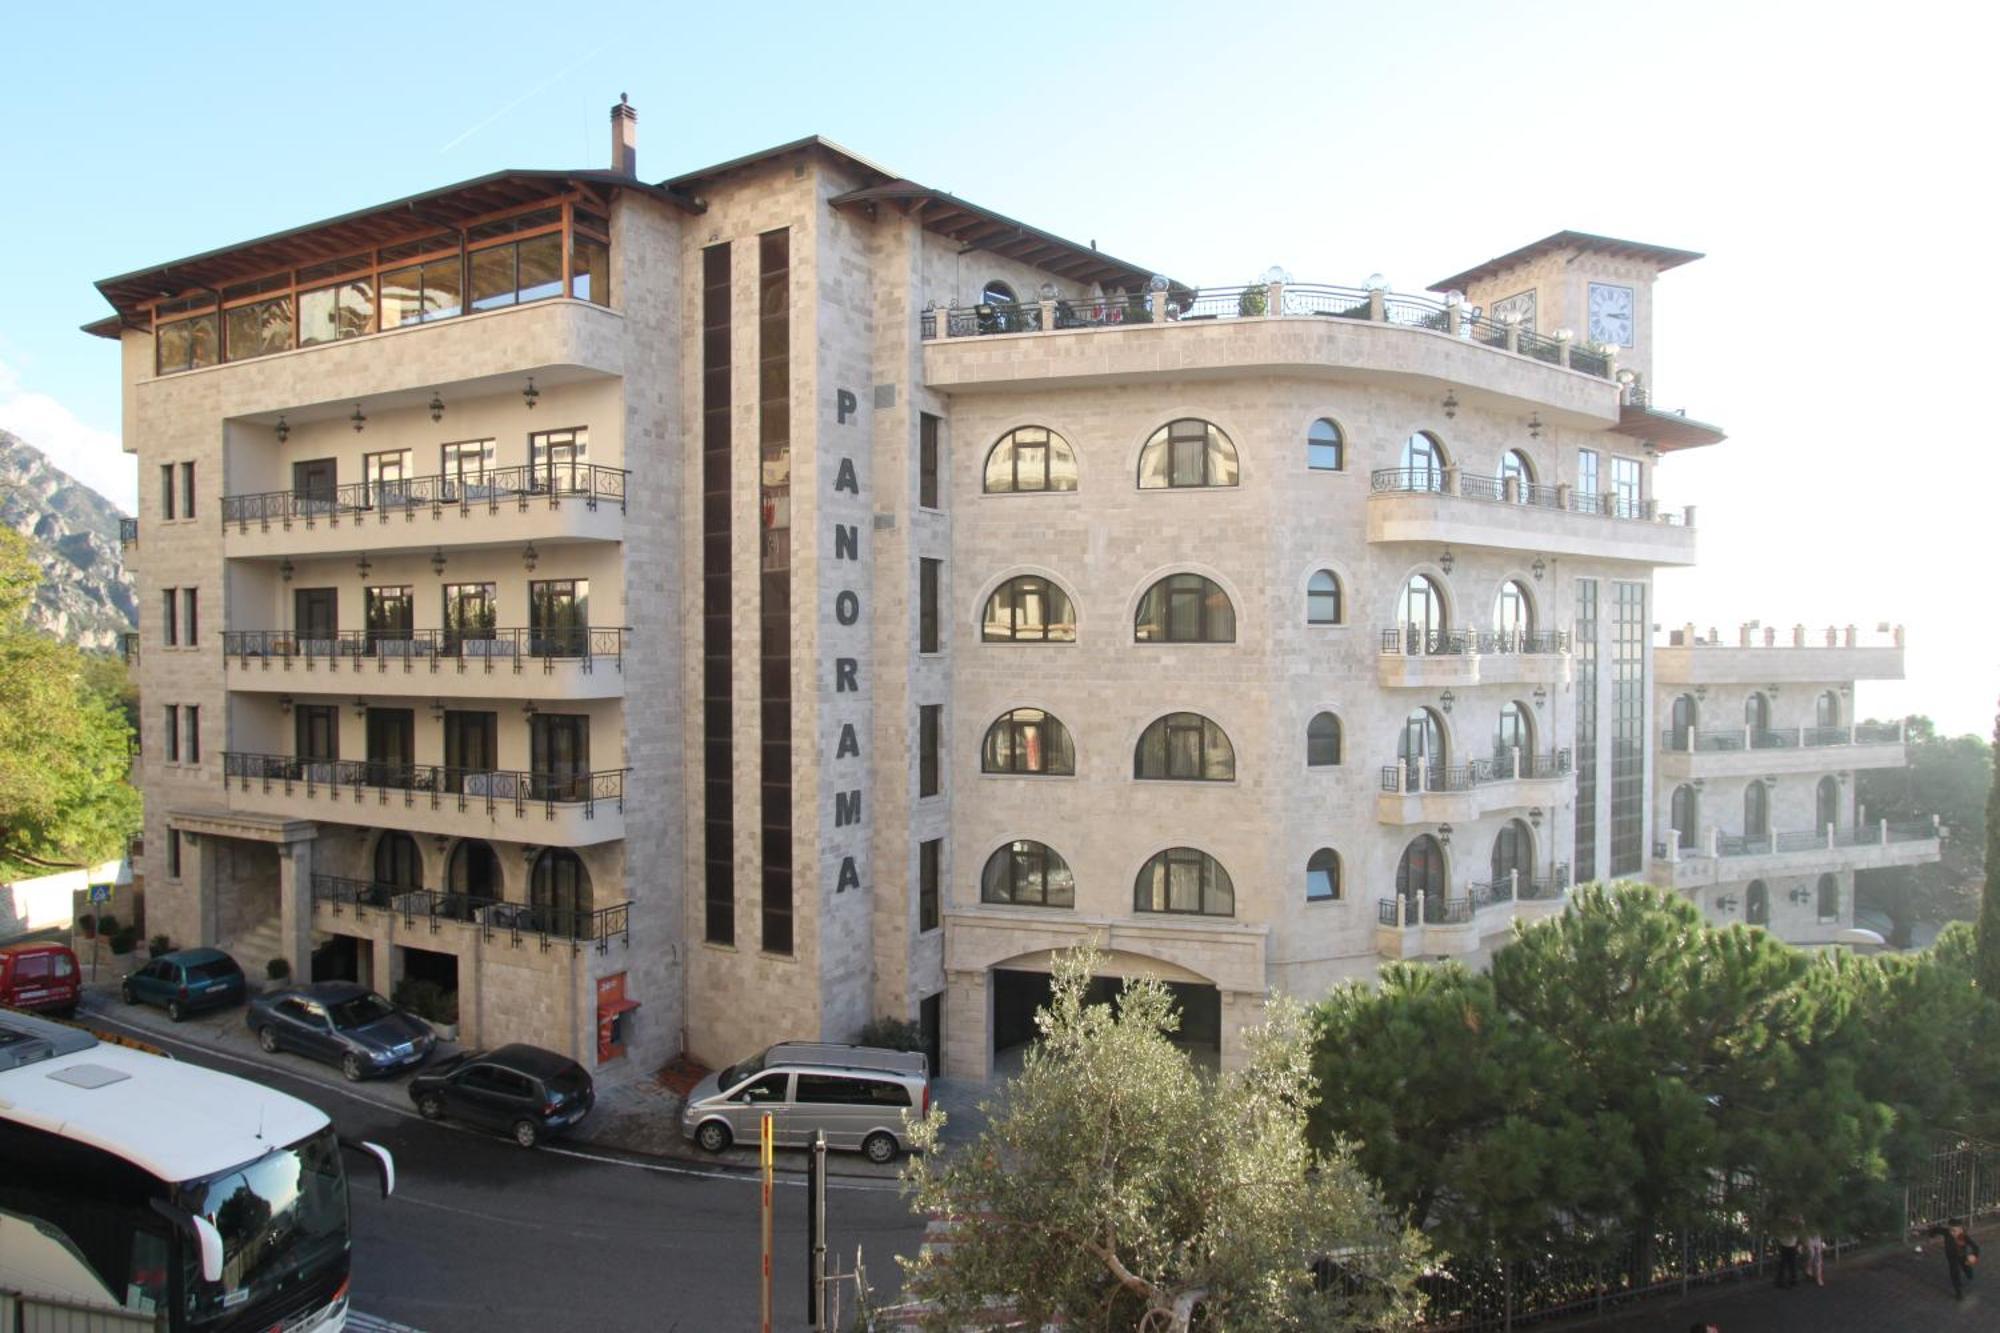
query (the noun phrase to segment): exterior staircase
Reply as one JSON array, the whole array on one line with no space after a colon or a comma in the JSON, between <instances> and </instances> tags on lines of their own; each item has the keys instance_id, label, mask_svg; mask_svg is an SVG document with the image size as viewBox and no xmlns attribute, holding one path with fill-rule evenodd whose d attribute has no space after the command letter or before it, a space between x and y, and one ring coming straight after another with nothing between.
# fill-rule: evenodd
<instances>
[{"instance_id":1,"label":"exterior staircase","mask_svg":"<svg viewBox=\"0 0 2000 1333\"><path fill-rule=\"evenodd\" d=\"M219 946L233 957L243 969L253 988L267 983L267 965L270 959L284 956L282 928L278 919L274 916L266 918L254 927Z\"/></svg>"}]
</instances>

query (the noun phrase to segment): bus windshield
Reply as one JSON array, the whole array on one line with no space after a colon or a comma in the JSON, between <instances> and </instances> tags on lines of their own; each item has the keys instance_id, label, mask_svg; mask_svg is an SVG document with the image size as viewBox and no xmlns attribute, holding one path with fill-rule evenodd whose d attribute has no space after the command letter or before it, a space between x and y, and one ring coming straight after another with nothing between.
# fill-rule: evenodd
<instances>
[{"instance_id":1,"label":"bus windshield","mask_svg":"<svg viewBox=\"0 0 2000 1333\"><path fill-rule=\"evenodd\" d=\"M191 1318L198 1322L245 1305L261 1305L319 1278L343 1262L349 1245L349 1211L345 1177L334 1130L329 1126L294 1145L181 1187L181 1206L208 1219L219 1231L223 1245L223 1274L219 1284L201 1281L198 1262L191 1257L187 1273Z\"/></svg>"}]
</instances>

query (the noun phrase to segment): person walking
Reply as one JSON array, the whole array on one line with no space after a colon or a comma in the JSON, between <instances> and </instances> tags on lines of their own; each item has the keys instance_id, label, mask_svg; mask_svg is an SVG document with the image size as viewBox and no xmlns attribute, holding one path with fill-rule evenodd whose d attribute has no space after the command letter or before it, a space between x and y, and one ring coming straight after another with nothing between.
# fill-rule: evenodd
<instances>
[{"instance_id":1,"label":"person walking","mask_svg":"<svg viewBox=\"0 0 2000 1333\"><path fill-rule=\"evenodd\" d=\"M1948 1224L1934 1224L1923 1234L1942 1238L1947 1266L1955 1298L1963 1299L1963 1283L1972 1280L1980 1251L1977 1242L1971 1238L1962 1222L1955 1220Z\"/></svg>"},{"instance_id":2,"label":"person walking","mask_svg":"<svg viewBox=\"0 0 2000 1333\"><path fill-rule=\"evenodd\" d=\"M1797 1286L1800 1248L1799 1227L1795 1219L1778 1238L1779 1256L1776 1284L1784 1289Z\"/></svg>"},{"instance_id":3,"label":"person walking","mask_svg":"<svg viewBox=\"0 0 2000 1333\"><path fill-rule=\"evenodd\" d=\"M1806 1259L1805 1264L1806 1275L1818 1286L1825 1287L1824 1270L1825 1242L1822 1236L1816 1232L1807 1237L1805 1244Z\"/></svg>"}]
</instances>

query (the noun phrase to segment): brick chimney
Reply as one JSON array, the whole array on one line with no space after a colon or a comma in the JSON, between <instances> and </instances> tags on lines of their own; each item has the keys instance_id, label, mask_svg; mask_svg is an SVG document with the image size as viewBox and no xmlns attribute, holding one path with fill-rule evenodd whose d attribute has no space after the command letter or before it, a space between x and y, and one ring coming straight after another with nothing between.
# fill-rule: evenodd
<instances>
[{"instance_id":1,"label":"brick chimney","mask_svg":"<svg viewBox=\"0 0 2000 1333\"><path fill-rule=\"evenodd\" d=\"M619 103L611 108L612 140L611 170L627 176L636 176L636 110L630 105L626 94L621 93Z\"/></svg>"}]
</instances>

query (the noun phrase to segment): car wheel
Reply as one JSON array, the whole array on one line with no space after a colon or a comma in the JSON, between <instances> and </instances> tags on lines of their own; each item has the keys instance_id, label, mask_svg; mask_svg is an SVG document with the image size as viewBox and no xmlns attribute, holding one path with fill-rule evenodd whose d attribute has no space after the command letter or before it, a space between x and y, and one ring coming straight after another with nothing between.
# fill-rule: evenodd
<instances>
[{"instance_id":1,"label":"car wheel","mask_svg":"<svg viewBox=\"0 0 2000 1333\"><path fill-rule=\"evenodd\" d=\"M257 1038L259 1046L264 1052L274 1054L279 1052L279 1043L274 1027L266 1025L257 1029Z\"/></svg>"},{"instance_id":2,"label":"car wheel","mask_svg":"<svg viewBox=\"0 0 2000 1333\"><path fill-rule=\"evenodd\" d=\"M897 1142L891 1134L878 1131L867 1138L863 1145L863 1151L868 1160L877 1164L887 1164L895 1159L899 1151Z\"/></svg>"},{"instance_id":3,"label":"car wheel","mask_svg":"<svg viewBox=\"0 0 2000 1333\"><path fill-rule=\"evenodd\" d=\"M52 1011L57 1018L65 1020L73 1020L78 1012L78 1007L75 1003L57 1008Z\"/></svg>"},{"instance_id":4,"label":"car wheel","mask_svg":"<svg viewBox=\"0 0 2000 1333\"><path fill-rule=\"evenodd\" d=\"M364 1077L366 1070L361 1059L357 1054L351 1052L342 1057L341 1068L343 1075L348 1081L357 1082Z\"/></svg>"},{"instance_id":5,"label":"car wheel","mask_svg":"<svg viewBox=\"0 0 2000 1333\"><path fill-rule=\"evenodd\" d=\"M417 1107L420 1113L425 1119L434 1121L442 1119L444 1114L444 1108L440 1097L434 1093L425 1093L417 1099Z\"/></svg>"},{"instance_id":6,"label":"car wheel","mask_svg":"<svg viewBox=\"0 0 2000 1333\"><path fill-rule=\"evenodd\" d=\"M133 987L129 984L122 984L121 989L121 1000L128 1005L135 1005L139 1002L138 997Z\"/></svg>"},{"instance_id":7,"label":"car wheel","mask_svg":"<svg viewBox=\"0 0 2000 1333\"><path fill-rule=\"evenodd\" d=\"M188 1015L186 1007L178 1000L171 1000L166 1007L167 1012L171 1020L177 1023L184 1021Z\"/></svg>"},{"instance_id":8,"label":"car wheel","mask_svg":"<svg viewBox=\"0 0 2000 1333\"><path fill-rule=\"evenodd\" d=\"M525 1118L515 1121L512 1133L515 1142L523 1148L533 1149L539 1140L541 1131L534 1121Z\"/></svg>"},{"instance_id":9,"label":"car wheel","mask_svg":"<svg viewBox=\"0 0 2000 1333\"><path fill-rule=\"evenodd\" d=\"M720 1121L709 1121L702 1124L696 1131L696 1142L704 1150L711 1153L720 1153L732 1145L733 1137L728 1127Z\"/></svg>"}]
</instances>

